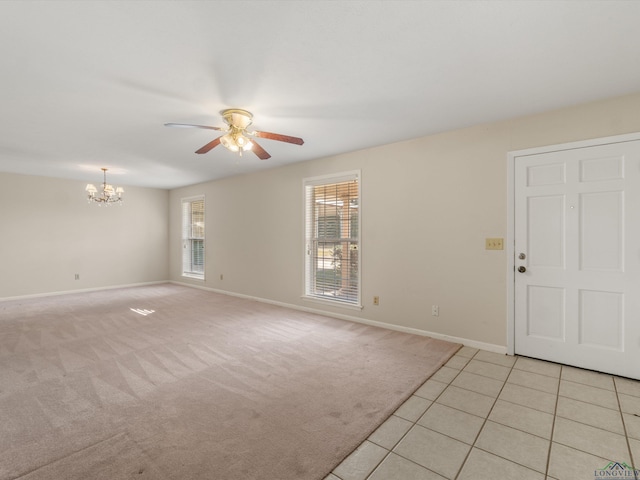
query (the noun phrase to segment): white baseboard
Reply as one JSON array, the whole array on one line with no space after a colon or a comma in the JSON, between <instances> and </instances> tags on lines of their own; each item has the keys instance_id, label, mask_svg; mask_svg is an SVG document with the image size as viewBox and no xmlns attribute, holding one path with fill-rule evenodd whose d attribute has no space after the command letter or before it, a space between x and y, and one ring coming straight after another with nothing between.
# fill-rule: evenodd
<instances>
[{"instance_id":1,"label":"white baseboard","mask_svg":"<svg viewBox=\"0 0 640 480\"><path fill-rule=\"evenodd\" d=\"M144 282L138 283L107 286L63 291L49 292L36 294L32 294L8 297L0 297L0 302L6 301L27 299L47 297L70 294L91 292L96 291L143 286L153 285L167 283L172 283L167 280L160 281Z\"/></svg>"},{"instance_id":2,"label":"white baseboard","mask_svg":"<svg viewBox=\"0 0 640 480\"><path fill-rule=\"evenodd\" d=\"M170 281L170 283L204 290L245 299L251 300L306 312L318 314L330 317L378 327L396 331L430 337L455 343L459 343L472 348L475 348L500 354L507 354L507 347L459 337L451 336L434 332L391 324L344 314L336 313L268 299L208 287L175 281Z\"/></svg>"}]
</instances>

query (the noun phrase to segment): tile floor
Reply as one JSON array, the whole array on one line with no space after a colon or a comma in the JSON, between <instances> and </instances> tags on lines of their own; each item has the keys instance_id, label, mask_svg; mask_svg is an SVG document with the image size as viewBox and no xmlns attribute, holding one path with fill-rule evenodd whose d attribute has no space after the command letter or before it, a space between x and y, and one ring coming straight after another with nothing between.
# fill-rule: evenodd
<instances>
[{"instance_id":1,"label":"tile floor","mask_svg":"<svg viewBox=\"0 0 640 480\"><path fill-rule=\"evenodd\" d=\"M600 480L606 478L623 478L627 480L639 480L640 458L640 382L523 357L512 357L464 347L428 380L383 424L324 480L483 480L487 479L558 480ZM621 464L612 467L611 461Z\"/></svg>"}]
</instances>

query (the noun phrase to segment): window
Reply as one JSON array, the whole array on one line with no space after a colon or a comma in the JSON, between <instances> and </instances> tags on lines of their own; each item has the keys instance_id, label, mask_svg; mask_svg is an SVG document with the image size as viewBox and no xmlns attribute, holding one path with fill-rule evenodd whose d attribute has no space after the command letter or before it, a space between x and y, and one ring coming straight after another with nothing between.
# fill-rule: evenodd
<instances>
[{"instance_id":1,"label":"window","mask_svg":"<svg viewBox=\"0 0 640 480\"><path fill-rule=\"evenodd\" d=\"M204 279L205 230L204 215L204 196L182 199L182 249L183 247L182 262L183 276Z\"/></svg>"},{"instance_id":2,"label":"window","mask_svg":"<svg viewBox=\"0 0 640 480\"><path fill-rule=\"evenodd\" d=\"M360 199L359 172L352 172L334 176L310 178L304 180L305 203L305 296L312 298L360 306L360 251L359 247Z\"/></svg>"}]
</instances>

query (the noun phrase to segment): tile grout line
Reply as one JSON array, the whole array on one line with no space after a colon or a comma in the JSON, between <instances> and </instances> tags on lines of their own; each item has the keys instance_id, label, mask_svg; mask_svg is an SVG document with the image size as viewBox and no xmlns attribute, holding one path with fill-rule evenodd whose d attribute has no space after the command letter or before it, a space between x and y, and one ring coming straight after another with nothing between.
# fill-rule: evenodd
<instances>
[{"instance_id":1,"label":"tile grout line","mask_svg":"<svg viewBox=\"0 0 640 480\"><path fill-rule=\"evenodd\" d=\"M618 387L614 377L612 379L620 416L622 423L625 438L629 455L630 462L634 472L634 476L635 480L639 480L637 473L636 461L633 456L630 443L629 436L627 431L625 419L623 413L621 404L619 396Z\"/></svg>"},{"instance_id":2,"label":"tile grout line","mask_svg":"<svg viewBox=\"0 0 640 480\"><path fill-rule=\"evenodd\" d=\"M553 444L553 439L554 437L556 420L558 416L557 413L560 396L560 388L562 380L562 371L564 367L563 365L560 365L560 369L556 394L556 399L555 403L551 429L551 434L550 434L546 465L545 470L545 478L549 478L549 472L551 457L551 452Z\"/></svg>"},{"instance_id":3,"label":"tile grout line","mask_svg":"<svg viewBox=\"0 0 640 480\"><path fill-rule=\"evenodd\" d=\"M518 356L514 355L514 361L512 365L509 369L509 373L503 382L502 386L499 391L495 398L491 407L487 413L482 425L478 431L472 444L465 458L460 467L453 480L457 480L465 465L466 464L471 453L476 446L477 441L486 425L491 414L497 402L499 397L502 392L513 369L517 361L517 357Z\"/></svg>"},{"instance_id":4,"label":"tile grout line","mask_svg":"<svg viewBox=\"0 0 640 480\"><path fill-rule=\"evenodd\" d=\"M553 416L552 422L552 426L550 438L538 437L549 441L549 448L547 456L546 469L547 471L546 476L548 476L548 471L550 463L551 457L551 448L553 444L553 434L556 421L558 417L557 412L557 406L561 396L559 393L560 389L560 385L562 380L562 368L564 368L564 365L560 365L561 369L557 379L558 379L558 385L556 388L555 398L556 397L554 408L554 412L549 414ZM532 468L522 464L515 460L503 457L492 452L486 450L475 445L475 441L472 447L482 451L498 457L528 469L543 474L538 470L532 469ZM476 437L476 441L485 426L487 421L490 421L489 417L495 405L499 399L500 393L502 392L502 388L495 401L484 422L480 431ZM596 388L606 391L611 391L611 390L580 382L575 382L571 380L563 380L569 382ZM504 425L498 422L495 422L506 427L511 428L515 430L524 431L515 427L507 425ZM511 366L511 371L516 370L520 371L520 369L515 368L515 361L512 367ZM594 404L590 402L585 402L598 407L607 408L597 404ZM509 377L503 381L503 390L506 385ZM581 423L583 422L576 422L596 428L600 428L592 425ZM584 451L573 447L566 445L568 447L578 451ZM538 436L538 435L530 433L525 431L525 433L529 433L531 435ZM539 390L534 388L533 390L544 392L543 390ZM510 403L514 403L507 400L501 400ZM516 362L519 357L516 355L513 356L516 357ZM556 378L549 375L545 375L551 378ZM545 413L549 413L542 410L537 410ZM465 462L463 462L462 466L466 463L467 459L465 459ZM633 477L636 480L640 480L640 478ZM522 387L525 388L532 388L530 387ZM550 394L552 392L545 392ZM515 403L516 406L520 404ZM609 410L616 410L609 408ZM537 373L535 372L528 372L531 373ZM482 359L477 361L483 361ZM491 363L490 361L485 363ZM600 429L606 431L606 429ZM588 451L583 453L589 453ZM552 476L547 478L553 478ZM485 377L488 378L493 378L491 377ZM498 365L497 363L493 365ZM517 383L513 385L518 385ZM463 388L462 386L458 388ZM615 433L614 431L610 433ZM458 471L458 476L460 473ZM572 397L565 397L568 398ZM628 443L628 436L627 441Z\"/></svg>"},{"instance_id":5,"label":"tile grout line","mask_svg":"<svg viewBox=\"0 0 640 480\"><path fill-rule=\"evenodd\" d=\"M618 410L601 405L583 401L584 403L612 411L616 411L620 412L624 433L622 434L597 426L566 417L557 414L557 404L561 397L571 400L582 401L577 399L558 394L556 405L556 412L554 415L553 425L555 428L556 419L558 418L599 430L615 435L625 437L625 439L632 463L630 443L623 417L621 407L617 393L617 386L615 383L615 379L613 376L614 390L605 389L600 387L593 387L606 391L615 393L618 404ZM573 445L560 442L555 442L570 449L598 457L602 458L604 460L611 460L599 454L595 454L590 451L584 450ZM575 382L571 380L563 380L561 375L559 380L562 381L582 384L580 385L592 386L592 385ZM552 432L551 442L553 443L553 430ZM640 480L635 475L634 476L634 480ZM563 364L561 371L561 373L565 366Z\"/></svg>"},{"instance_id":6,"label":"tile grout line","mask_svg":"<svg viewBox=\"0 0 640 480\"><path fill-rule=\"evenodd\" d=\"M479 416L454 407L448 407L483 419L484 419L483 424L478 433L473 443L470 450L464 460L455 478L457 478L461 472L464 465L468 459L471 451L474 448L507 461L515 464L532 471L542 474L543 473L519 462L512 459L507 458L497 454L486 450L477 446L476 445L477 440L487 422L490 421L511 429L532 435L547 441L551 444L551 440L547 438L528 432L512 426L506 425L488 419L495 405L499 399L499 397L507 383L508 378L513 370L520 371L527 373L537 373L535 372L530 372L523 370L515 368L516 363L518 358L521 358L517 355L514 355L515 360L511 367L507 367L504 365L497 363L490 362L482 360L476 360L493 365L501 366L509 369L509 374L505 380L499 380L503 383L502 387L495 398L492 407L484 418ZM491 398L491 396L487 395L462 387L455 386L458 388L482 395ZM537 411L548 414L553 416L555 422L555 408L553 414L541 410L533 409ZM451 381L448 385L453 385L453 381L457 378L459 374L465 370L460 370L456 376ZM537 391L552 394L549 392L545 392L545 391L528 387L522 387ZM484 375L476 374L485 378L496 380L496 379L492 377L488 377ZM505 400L500 400L502 401L516 405L520 405L519 404ZM560 375L557 377L558 381L558 388L559 390ZM441 434L455 440L458 440L445 434ZM473 357L469 357L467 364L473 359ZM444 391L432 402L435 403L436 401ZM544 375L550 378L557 378L549 375ZM556 394L556 404L558 402ZM514 384L513 385L521 386L522 385ZM480 350L476 353L478 353L482 350ZM471 373L470 371L465 373ZM530 406L525 408L531 408ZM548 463L548 457L547 460Z\"/></svg>"},{"instance_id":7,"label":"tile grout line","mask_svg":"<svg viewBox=\"0 0 640 480\"><path fill-rule=\"evenodd\" d=\"M558 415L557 412L557 406L561 395L559 393L560 385L563 380L562 378L562 371L565 367L565 365L561 365L561 371L559 379L558 390L552 428L552 432L550 441L549 452L547 462L547 478L551 478L548 473L551 457L551 449L553 445L553 438L555 431L556 418L565 418ZM612 377L613 382L619 409L618 410L620 414L624 431L624 435L632 464L631 451L629 441L619 400L617 393L617 389L614 378ZM560 442L555 442L557 443L571 449L591 455L598 456L592 453ZM590 427L599 429L607 432L617 434L605 429L571 419L567 419L567 420L589 426ZM574 382L571 380L564 380L570 382L594 387L601 390L610 391L610 390L579 382ZM599 406L603 408L608 408L601 405L594 404L590 402L583 402L592 405ZM576 400L570 397L561 396L565 398ZM634 475L635 480L638 480L637 476ZM608 409L614 411L614 409Z\"/></svg>"},{"instance_id":8,"label":"tile grout line","mask_svg":"<svg viewBox=\"0 0 640 480\"><path fill-rule=\"evenodd\" d=\"M586 399L572 397L558 393L558 397L566 398L567 399L572 400L589 405L605 409L616 412L616 411L620 411L620 407L616 408L612 408L608 406L599 403L595 403L591 401L585 400ZM575 383L577 382L572 382L568 380L560 380L562 381L571 383ZM615 392L611 390L600 389L607 392ZM583 384L578 384L581 385ZM616 396L617 398L617 393Z\"/></svg>"},{"instance_id":9,"label":"tile grout line","mask_svg":"<svg viewBox=\"0 0 640 480\"><path fill-rule=\"evenodd\" d=\"M540 413L545 413L549 415L554 415L554 414L544 410L535 407L523 405L514 401L509 400L505 399L499 399L503 402L507 403L521 407L530 409ZM541 392L543 391L538 390L534 389L529 389L536 391ZM533 435L540 436L532 433L531 434ZM544 393L548 393L549 392L542 392ZM529 432L525 431L527 433L531 433ZM527 387L522 387L525 388L529 388ZM513 384L511 385L515 385L517 384ZM525 430L520 430L523 431ZM543 438L545 437L540 437Z\"/></svg>"},{"instance_id":10,"label":"tile grout line","mask_svg":"<svg viewBox=\"0 0 640 480\"><path fill-rule=\"evenodd\" d=\"M422 426L417 423L431 407L435 404L437 399L443 394L446 388L438 394L434 400L426 399L431 401L431 403L427 409L415 421L411 421L412 425L398 440L391 449L387 451L387 453L380 462L379 461L369 475L368 474L365 480L370 479L371 475L373 475L377 469L386 458L392 453L420 467L436 474L440 475L439 473L432 470L424 466L419 464L414 461L403 456L392 450L409 434L410 430L411 431L417 426ZM458 376L462 371L462 369L459 369L458 373L447 383L447 387L451 385L452 383ZM432 378L437 372L436 370L419 388L415 390L418 390ZM465 366L466 366L473 357L469 357ZM398 417L404 420L409 421L406 418ZM444 363L440 368L447 366ZM479 349L474 356L480 351ZM391 416L392 416L396 413L394 412ZM383 448L385 447L378 445ZM462 358L467 358L466 356ZM444 383L443 381L439 383ZM418 398L423 398L422 396ZM415 393L411 396L415 395ZM422 427L425 428L427 427ZM466 457L465 460L466 462Z\"/></svg>"},{"instance_id":11,"label":"tile grout line","mask_svg":"<svg viewBox=\"0 0 640 480\"><path fill-rule=\"evenodd\" d=\"M361 443L368 441L375 445L380 447L387 451L387 452L378 463L376 463L370 473L366 476L365 480L367 480L371 477L384 461L388 458L391 453L396 453L394 454L398 455L397 453L393 452L393 450L406 436L417 424L417 421L421 418L424 413L415 421L411 421L403 417L398 416L400 418L406 421L408 421L412 423L411 427L399 438L395 443L391 449L387 449L381 445L376 444L378 443L372 442L369 438L370 436ZM442 365L428 378L416 389L416 391L420 389L424 384L430 380L432 376L444 366L446 365L446 363ZM391 414L387 420L393 416L397 416L395 413L404 403L403 403ZM426 412L435 402L435 400L433 400L431 404L425 411L426 414ZM411 396L406 400L408 401L411 397L415 396L415 391L414 391ZM404 459L410 461L412 460L406 459L407 458L400 456ZM423 468L427 468L422 466L421 466ZM424 397L420 397L418 398L422 398ZM371 433L373 434L375 431ZM429 399L424 399L427 400ZM414 463L416 462L411 462Z\"/></svg>"},{"instance_id":12,"label":"tile grout line","mask_svg":"<svg viewBox=\"0 0 640 480\"><path fill-rule=\"evenodd\" d=\"M495 456L504 460L520 466L528 470L541 474L544 474L539 471L512 459L504 457L500 455L477 446L476 447L476 443L483 429L488 421L491 421L507 428L526 433L530 435L535 436L544 440L548 440L551 446L551 440L525 431L512 426L506 425L496 422L489 420L489 417L499 399L500 393L502 393L502 388L501 390L496 398L492 407L486 417L482 427L477 435L473 445L472 444L472 449L475 448L488 454ZM523 371L519 369L515 368L516 363L518 358L521 358L517 355L513 355L516 360L510 369L510 374L512 370ZM503 390L506 385L509 376L506 377L508 378L503 381ZM471 451L470 451L461 467L465 464ZM455 478L457 478L462 470L462 467ZM503 401L517 405L519 404L502 400ZM549 413L540 410L536 410L545 413ZM531 389L537 391L541 391L543 390ZM551 378L555 378L556 377L547 376ZM555 421L555 414L553 414L554 419ZM558 384L560 380L558 376ZM534 372L527 372L530 373L536 373ZM547 462L549 460L547 457ZM557 403L557 396L556 401Z\"/></svg>"},{"instance_id":13,"label":"tile grout line","mask_svg":"<svg viewBox=\"0 0 640 480\"><path fill-rule=\"evenodd\" d=\"M423 414L421 414L417 420L411 421L403 417L394 414L404 404L404 403L399 406L378 428L392 417L395 416L411 423L411 427L397 440L391 449L387 449L387 448L372 441L368 439L377 429L373 432L349 455L353 454L361 445L368 441L373 444L387 451L387 452L378 463L376 463L370 473L366 476L364 480L368 480L388 457L392 453L393 453L408 461L426 469L426 467L420 465L415 462L400 455L392 451L407 435L417 424L420 419L431 407L439 397L442 393L442 392L433 400L427 399L423 397L418 397L431 401L431 405L429 405ZM440 367L417 388L407 400L408 401L411 397L415 396L415 392L424 386L442 367L446 366L447 361L445 364L440 365ZM328 475L333 475L340 480L345 480L335 473L335 469L341 464L338 464ZM446 386L450 385L453 380L457 377L462 370L460 369L458 373ZM456 355L455 353L452 357ZM444 383L443 381L439 383ZM445 388L443 391L447 389ZM346 456L345 461L347 457Z\"/></svg>"},{"instance_id":14,"label":"tile grout line","mask_svg":"<svg viewBox=\"0 0 640 480\"><path fill-rule=\"evenodd\" d=\"M469 364L482 350L479 350L470 357L462 357L467 361L461 369L450 367L453 370L457 370L457 373L447 382L439 380L432 380L435 382L441 383L447 386L432 400L418 395L419 397L432 402L429 406L415 421L411 421L403 417L397 417L412 423L409 428L394 444L391 449L388 450L384 447L368 439L364 440L387 450L381 461L377 463L371 472L367 475L366 479L370 479L371 477L379 467L381 463L389 457L392 452L403 459L430 472L438 473L424 466L393 451L398 445L417 425L427 429L429 428L418 424L420 420L435 403L460 375ZM487 451L481 448L476 446L477 441L484 428L489 420L489 417L493 411L500 396L507 383L509 377L514 370L536 374L537 372L530 372L526 370L519 369L515 367L517 362L518 356L514 355L515 360L509 369L509 373L503 383L501 388L494 400L492 405L484 420L483 424L479 430L471 447L460 466L459 470L453 478L453 480L457 480L469 458L470 453L474 448L510 462L532 471L542 473L518 462ZM563 380L563 370L566 366L559 363L560 371L555 396L555 402L551 430L551 434L549 439L544 439L549 441L549 445L546 462L545 478L552 479L549 475L549 471L551 459L551 452L554 441L554 437L556 421L558 417L558 406L561 395L560 392L561 383ZM626 424L622 410L620 400L617 384L614 377L611 378L614 384L613 390L615 393L618 406L618 411L621 417L624 434L631 463L634 463L633 455L631 451L630 441L627 431ZM605 391L612 391L612 390L582 382L566 379L564 381L595 388ZM602 405L592 403L587 401L585 403L615 411L615 409L609 408ZM499 363L495 363L488 361L476 359L478 361L495 365L507 367ZM495 380L495 378L473 372L466 372ZM634 470L634 474L633 479L640 480L636 473L635 466L633 466ZM418 389L432 379L434 374L426 380ZM475 393L480 393L463 387L456 387L465 390L471 391ZM552 378L556 377L539 373L537 374ZM332 472L330 472L340 480L344 480L340 477ZM563 397L579 401L585 401L564 396ZM584 451L580 449L576 449L567 445L567 447L574 449L578 451ZM517 428L504 425L504 426L522 431ZM596 428L600 428L589 424L584 424ZM534 388L533 390L544 392L544 390L539 390ZM440 368L447 366L444 363ZM514 403L507 400L502 400L510 403ZM532 388L530 387L520 386L524 388ZM452 438L445 434L442 435ZM458 410L454 407L448 407ZM560 442L559 445L565 445ZM395 415L394 411L391 416ZM477 415L478 418L482 418ZM582 424L582 422L576 422ZM607 429L601 429L607 431Z\"/></svg>"}]
</instances>

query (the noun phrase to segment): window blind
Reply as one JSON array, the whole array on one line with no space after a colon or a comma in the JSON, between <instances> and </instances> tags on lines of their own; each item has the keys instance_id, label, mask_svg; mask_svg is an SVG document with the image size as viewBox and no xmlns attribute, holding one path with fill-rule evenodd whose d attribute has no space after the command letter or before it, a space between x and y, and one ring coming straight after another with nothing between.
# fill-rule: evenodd
<instances>
[{"instance_id":1,"label":"window blind","mask_svg":"<svg viewBox=\"0 0 640 480\"><path fill-rule=\"evenodd\" d=\"M182 259L183 275L200 278L204 278L205 231L204 212L204 197L195 197L182 200L182 248L183 246Z\"/></svg>"},{"instance_id":2,"label":"window blind","mask_svg":"<svg viewBox=\"0 0 640 480\"><path fill-rule=\"evenodd\" d=\"M360 304L360 241L359 236L360 214L360 187L357 172L342 175L305 180L305 296L358 305Z\"/></svg>"}]
</instances>

